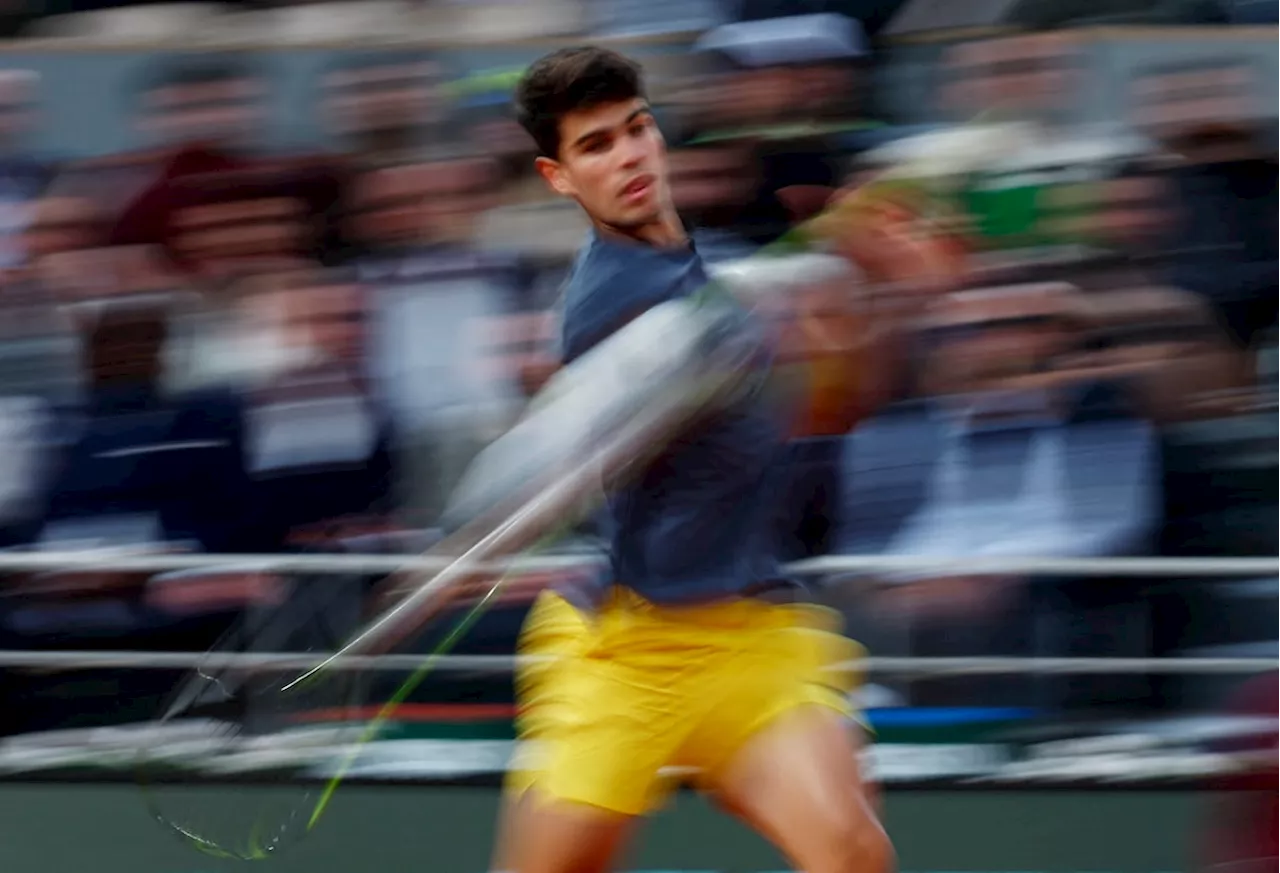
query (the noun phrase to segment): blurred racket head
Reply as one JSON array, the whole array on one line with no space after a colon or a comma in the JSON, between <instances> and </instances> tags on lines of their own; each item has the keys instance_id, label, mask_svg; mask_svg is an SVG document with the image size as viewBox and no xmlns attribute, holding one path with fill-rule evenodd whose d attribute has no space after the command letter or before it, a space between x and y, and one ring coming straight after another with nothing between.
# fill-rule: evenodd
<instances>
[{"instance_id":1,"label":"blurred racket head","mask_svg":"<svg viewBox=\"0 0 1280 873\"><path fill-rule=\"evenodd\" d=\"M307 775L309 770L338 758L366 733L378 707L369 703L395 694L397 676L379 678L370 667L334 666L299 684L294 682L310 660L319 661L340 647L360 626L364 617L362 586L345 577L323 576L296 580L277 602L253 605L191 672L179 682L150 730L134 769L150 815L193 847L217 857L251 860L266 858L303 838L310 829L325 790L324 781ZM266 783L261 787L230 791L217 783ZM312 656L282 662L281 654Z\"/></svg>"}]
</instances>

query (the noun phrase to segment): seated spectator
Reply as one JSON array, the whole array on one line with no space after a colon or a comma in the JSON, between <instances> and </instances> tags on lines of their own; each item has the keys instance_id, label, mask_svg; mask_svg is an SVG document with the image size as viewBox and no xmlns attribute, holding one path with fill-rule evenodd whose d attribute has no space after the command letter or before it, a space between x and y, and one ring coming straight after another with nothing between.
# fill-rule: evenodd
<instances>
[{"instance_id":1,"label":"seated spectator","mask_svg":"<svg viewBox=\"0 0 1280 873\"><path fill-rule=\"evenodd\" d=\"M1166 279L1172 284L1209 299L1230 335L1243 348L1253 348L1261 334L1277 322L1277 181L1275 147L1266 131L1266 112L1256 75L1245 63L1215 60L1146 70L1133 84L1136 120L1145 133L1183 160L1168 173L1178 198L1172 243L1175 253Z\"/></svg>"},{"instance_id":2,"label":"seated spectator","mask_svg":"<svg viewBox=\"0 0 1280 873\"><path fill-rule=\"evenodd\" d=\"M484 203L482 197L488 164L466 161L384 168L364 178L353 199L354 222L370 254L360 261L358 271L371 293L369 349L373 387L402 430L411 494L406 496L410 513L421 524L432 524L461 472L488 439L512 417L520 393L511 373L495 373L482 359L484 321L513 311L527 276L517 259L500 252L479 250L474 244L473 223Z\"/></svg>"},{"instance_id":3,"label":"seated spectator","mask_svg":"<svg viewBox=\"0 0 1280 873\"><path fill-rule=\"evenodd\" d=\"M669 154L669 177L674 204L686 226L695 236L699 251L709 263L746 257L757 248L742 231L741 220L742 210L752 201L758 182L753 156L749 150L737 144L714 142L673 148Z\"/></svg>"},{"instance_id":4,"label":"seated spectator","mask_svg":"<svg viewBox=\"0 0 1280 873\"><path fill-rule=\"evenodd\" d=\"M392 489L391 434L387 417L379 410L364 373L366 301L361 287L344 274L311 269L276 274L264 294L281 315L279 339L289 352L272 371L262 373L250 389L246 450L260 532L274 543L313 543L350 535L382 522L389 508Z\"/></svg>"},{"instance_id":5,"label":"seated spectator","mask_svg":"<svg viewBox=\"0 0 1280 873\"><path fill-rule=\"evenodd\" d=\"M43 193L53 172L47 163L34 157L26 138L30 130L39 76L32 70L0 69L0 192L0 261L0 271L6 271L19 266L25 258L22 243L23 226L28 219L27 207Z\"/></svg>"},{"instance_id":6,"label":"seated spectator","mask_svg":"<svg viewBox=\"0 0 1280 873\"><path fill-rule=\"evenodd\" d=\"M52 436L62 445L34 544L53 551L99 547L154 551L186 550L256 552L267 547L254 522L243 462L242 405L232 393L218 390L167 397L159 386L168 312L153 301L133 296L100 302L79 312L87 368L85 401L74 421L64 421ZM12 575L6 580L9 595L0 610L0 630L15 648L121 648L169 651L207 649L225 630L252 591L227 592L235 574L197 580L182 593L171 583L161 595L149 588L148 574L116 570L104 561L104 567ZM76 673L73 680L13 670L3 729L16 731L115 723L122 720L154 717L157 706L172 691L174 676L162 672L105 670ZM216 597L206 590L215 581L224 590Z\"/></svg>"},{"instance_id":7,"label":"seated spectator","mask_svg":"<svg viewBox=\"0 0 1280 873\"><path fill-rule=\"evenodd\" d=\"M888 408L855 429L845 446L842 551L956 558L1103 556L1142 553L1151 547L1159 505L1156 448L1150 426L1130 412L1116 387L1053 365L1077 343L1070 295L1058 286L958 292L938 303L927 325L932 349L924 370L928 397ZM927 574L890 576L883 603L938 629L944 654L1075 654L1072 631L1095 608L1106 614L1099 621L1122 621L1106 611L1133 601L1132 592L1118 585L1014 587L1017 579ZM1115 649L1142 647L1142 638L1130 624L1111 641ZM1012 694L1026 701L1016 682L990 694ZM872 635L897 632L884 620ZM903 646L903 640L883 640L889 650ZM1023 613L1036 603L1033 622Z\"/></svg>"},{"instance_id":8,"label":"seated spectator","mask_svg":"<svg viewBox=\"0 0 1280 873\"><path fill-rule=\"evenodd\" d=\"M166 324L165 313L147 304L125 301L100 309L86 337L88 384L83 420L74 428L54 482L41 538L46 545L63 548L76 544L107 545L150 545L178 543L210 551L250 550L256 538L245 516L247 494L243 471L240 403L229 393L212 392L178 398L164 398L159 383Z\"/></svg>"},{"instance_id":9,"label":"seated spectator","mask_svg":"<svg viewBox=\"0 0 1280 873\"><path fill-rule=\"evenodd\" d=\"M1093 409L1102 386L1080 384L1074 372L1052 372L1053 359L1072 348L1075 330L1061 295L1032 289L1015 288L954 293L935 309L929 329L936 343L928 368L929 397L872 419L856 430L849 446L851 484L866 474L857 503L849 544L857 550L883 548L892 553L965 555L1038 554L1116 554L1137 546L1149 526L1150 450L1148 427L1106 404ZM1109 500L1097 501L1098 488L1112 491Z\"/></svg>"},{"instance_id":10,"label":"seated spectator","mask_svg":"<svg viewBox=\"0 0 1280 873\"><path fill-rule=\"evenodd\" d=\"M323 255L327 215L339 202L340 178L327 168L317 167L271 168L192 175L170 183L152 204L156 211L151 218L170 259L190 275L207 282L217 282L275 265L284 259L320 259Z\"/></svg>"},{"instance_id":11,"label":"seated spectator","mask_svg":"<svg viewBox=\"0 0 1280 873\"><path fill-rule=\"evenodd\" d=\"M9 273L0 290L0 396L13 395L37 397L51 405L65 408L78 402L82 378L78 333L66 307L90 296L92 286L101 282L99 261L93 277L88 269L90 259L75 253L100 249L106 235L90 200L71 197L46 197L34 203L23 233L25 264Z\"/></svg>"},{"instance_id":12,"label":"seated spectator","mask_svg":"<svg viewBox=\"0 0 1280 873\"><path fill-rule=\"evenodd\" d=\"M146 69L137 89L135 123L145 149L87 161L69 169L62 183L67 190L91 197L112 215L113 241L119 244L159 244L163 237L163 205L169 198L168 187L186 176L240 169L255 163L265 106L263 82L257 70L233 55L196 55L160 57Z\"/></svg>"},{"instance_id":13,"label":"seated spectator","mask_svg":"<svg viewBox=\"0 0 1280 873\"><path fill-rule=\"evenodd\" d=\"M436 68L427 56L414 51L377 51L355 56L343 56L323 77L321 102L327 126L350 154L358 169L363 170L391 163L420 161L424 156L431 122L437 111L435 86Z\"/></svg>"}]
</instances>

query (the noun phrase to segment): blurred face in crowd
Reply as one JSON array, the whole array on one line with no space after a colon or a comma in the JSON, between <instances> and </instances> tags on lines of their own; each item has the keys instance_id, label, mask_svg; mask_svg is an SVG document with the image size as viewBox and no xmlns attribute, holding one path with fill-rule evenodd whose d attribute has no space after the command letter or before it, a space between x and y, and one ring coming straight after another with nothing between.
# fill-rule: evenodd
<instances>
[{"instance_id":1,"label":"blurred face in crowd","mask_svg":"<svg viewBox=\"0 0 1280 873\"><path fill-rule=\"evenodd\" d=\"M490 205L495 177L495 168L490 161L483 159L464 159L453 161L446 161L428 165L427 173L430 192L423 202L425 224L432 239L442 242L464 243L472 240L478 218Z\"/></svg>"},{"instance_id":2,"label":"blurred face in crowd","mask_svg":"<svg viewBox=\"0 0 1280 873\"><path fill-rule=\"evenodd\" d=\"M358 284L320 270L308 270L284 276L282 282L286 299L286 323L293 341L307 346L321 353L326 360L347 363L357 361L363 351L363 296Z\"/></svg>"},{"instance_id":3,"label":"blurred face in crowd","mask_svg":"<svg viewBox=\"0 0 1280 873\"><path fill-rule=\"evenodd\" d=\"M0 147L11 145L21 140L31 127L33 114L34 89L38 81L36 75L27 71L11 70L0 71Z\"/></svg>"},{"instance_id":4,"label":"blurred face in crowd","mask_svg":"<svg viewBox=\"0 0 1280 873\"><path fill-rule=\"evenodd\" d=\"M934 307L933 321L929 332L933 350L933 372L936 389L941 393L968 393L1000 390L1014 385L1016 379L1043 371L1054 357L1071 348L1074 342L1074 332L1067 319L1062 295L1051 286L1033 287L958 292L947 296Z\"/></svg>"},{"instance_id":5,"label":"blurred face in crowd","mask_svg":"<svg viewBox=\"0 0 1280 873\"><path fill-rule=\"evenodd\" d=\"M331 123L340 136L371 145L389 137L400 139L409 137L426 123L432 106L431 65L425 62L404 61L386 64L372 64L331 73L325 82L327 110Z\"/></svg>"},{"instance_id":6,"label":"blurred face in crowd","mask_svg":"<svg viewBox=\"0 0 1280 873\"><path fill-rule=\"evenodd\" d=\"M380 169L366 174L357 186L349 215L349 230L358 241L367 246L390 249L439 242L465 243L472 240L477 218L491 203L495 177L493 163L484 159L463 159L452 161L410 164Z\"/></svg>"},{"instance_id":7,"label":"blurred face in crowd","mask_svg":"<svg viewBox=\"0 0 1280 873\"><path fill-rule=\"evenodd\" d=\"M857 70L850 65L836 64L821 64L807 67L798 73L797 82L810 102L813 110L822 115L837 116L856 116L862 101L861 89L863 82Z\"/></svg>"},{"instance_id":8,"label":"blurred face in crowd","mask_svg":"<svg viewBox=\"0 0 1280 873\"><path fill-rule=\"evenodd\" d=\"M473 146L474 153L494 160L502 183L528 178L530 165L535 155L528 136L514 119L503 117L490 117L480 119L471 124L467 138Z\"/></svg>"},{"instance_id":9,"label":"blurred face in crowd","mask_svg":"<svg viewBox=\"0 0 1280 873\"><path fill-rule=\"evenodd\" d=\"M575 199L597 224L627 232L660 223L670 206L665 143L648 104L642 97L580 109L564 115L559 122L560 146L557 158L539 157L535 166L557 193Z\"/></svg>"},{"instance_id":10,"label":"blurred face in crowd","mask_svg":"<svg viewBox=\"0 0 1280 873\"><path fill-rule=\"evenodd\" d=\"M23 234L23 246L28 257L35 263L47 256L73 251L94 248L104 244L102 218L93 202L86 197L47 197L35 203Z\"/></svg>"},{"instance_id":11,"label":"blurred face in crowd","mask_svg":"<svg viewBox=\"0 0 1280 873\"><path fill-rule=\"evenodd\" d=\"M1090 296L1085 314L1096 337L1103 340L1097 349L1079 356L1090 366L1106 368L1114 376L1123 378L1134 390L1147 415L1157 422L1182 421L1236 412L1223 404L1223 393L1242 386L1242 353L1233 347L1205 303L1189 292L1158 288L1115 288L1104 294Z\"/></svg>"},{"instance_id":12,"label":"blurred face in crowd","mask_svg":"<svg viewBox=\"0 0 1280 873\"><path fill-rule=\"evenodd\" d=\"M747 154L738 148L714 146L682 149L669 153L669 174L672 200L679 213L700 224L717 225L721 218L730 220L740 207L750 201L755 189L756 179Z\"/></svg>"},{"instance_id":13,"label":"blurred face in crowd","mask_svg":"<svg viewBox=\"0 0 1280 873\"><path fill-rule=\"evenodd\" d=\"M953 50L944 69L944 102L956 117L966 118L984 110L997 109L1019 119L1051 119L1066 106L1076 86L1075 74L1078 63L1078 48L1069 37L1058 34L1039 34L1026 36L961 44Z\"/></svg>"},{"instance_id":14,"label":"blurred face in crowd","mask_svg":"<svg viewBox=\"0 0 1280 873\"><path fill-rule=\"evenodd\" d=\"M1219 65L1205 65L1142 76L1136 80L1132 88L1137 126L1151 138L1192 158L1212 157L1223 147L1237 147L1250 141L1258 129L1261 109L1255 76L1245 66L1227 63Z\"/></svg>"},{"instance_id":15,"label":"blurred face in crowd","mask_svg":"<svg viewBox=\"0 0 1280 873\"><path fill-rule=\"evenodd\" d=\"M292 197L266 197L192 206L179 211L173 219L171 247L202 274L213 276L227 276L300 253L307 246L306 209L302 202Z\"/></svg>"},{"instance_id":16,"label":"blurred face in crowd","mask_svg":"<svg viewBox=\"0 0 1280 873\"><path fill-rule=\"evenodd\" d=\"M430 192L430 178L425 164L407 164L366 172L355 185L347 213L346 232L363 246L380 249L414 245L425 240L425 231L422 204Z\"/></svg>"},{"instance_id":17,"label":"blurred face in crowd","mask_svg":"<svg viewBox=\"0 0 1280 873\"><path fill-rule=\"evenodd\" d=\"M799 91L798 86L802 80L800 76L785 68L766 68L736 73L739 101L746 121L765 124L777 121L794 114L796 107L808 103L813 96Z\"/></svg>"},{"instance_id":18,"label":"blurred face in crowd","mask_svg":"<svg viewBox=\"0 0 1280 873\"><path fill-rule=\"evenodd\" d=\"M34 276L55 299L66 304L114 295L129 290L121 269L126 258L124 250L114 250L106 247L105 230L98 207L88 198L58 196L43 198L30 206L31 211L22 235L22 245Z\"/></svg>"},{"instance_id":19,"label":"blurred face in crowd","mask_svg":"<svg viewBox=\"0 0 1280 873\"><path fill-rule=\"evenodd\" d=\"M262 104L264 93L261 83L250 77L227 76L200 82L186 82L163 85L150 90L144 98L142 127L152 139L163 145L178 145L190 143L205 143L233 150L244 148L258 137L266 115Z\"/></svg>"},{"instance_id":20,"label":"blurred face in crowd","mask_svg":"<svg viewBox=\"0 0 1280 873\"><path fill-rule=\"evenodd\" d=\"M1125 252L1138 253L1153 248L1168 231L1172 217L1173 201L1164 181L1155 175L1118 178L1107 182L1102 189L1099 235L1105 245Z\"/></svg>"}]
</instances>

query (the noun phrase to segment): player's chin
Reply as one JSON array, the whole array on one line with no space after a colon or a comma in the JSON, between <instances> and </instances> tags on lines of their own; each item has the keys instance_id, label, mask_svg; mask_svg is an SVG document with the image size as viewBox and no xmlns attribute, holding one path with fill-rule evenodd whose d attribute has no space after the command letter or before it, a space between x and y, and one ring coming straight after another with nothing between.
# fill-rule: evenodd
<instances>
[{"instance_id":1,"label":"player's chin","mask_svg":"<svg viewBox=\"0 0 1280 873\"><path fill-rule=\"evenodd\" d=\"M624 206L618 209L614 220L610 223L615 227L625 230L633 230L658 223L662 217L660 211L655 205L645 204L630 207Z\"/></svg>"}]
</instances>

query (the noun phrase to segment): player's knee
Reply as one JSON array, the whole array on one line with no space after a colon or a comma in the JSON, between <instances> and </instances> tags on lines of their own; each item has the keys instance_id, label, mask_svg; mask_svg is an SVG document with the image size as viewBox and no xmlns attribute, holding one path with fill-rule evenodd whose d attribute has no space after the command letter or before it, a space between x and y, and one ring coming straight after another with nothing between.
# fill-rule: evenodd
<instances>
[{"instance_id":1,"label":"player's knee","mask_svg":"<svg viewBox=\"0 0 1280 873\"><path fill-rule=\"evenodd\" d=\"M860 814L849 818L834 828L829 837L826 855L828 860L821 870L813 870L812 873L893 873L896 863L892 846L886 833L876 820L865 814Z\"/></svg>"}]
</instances>

